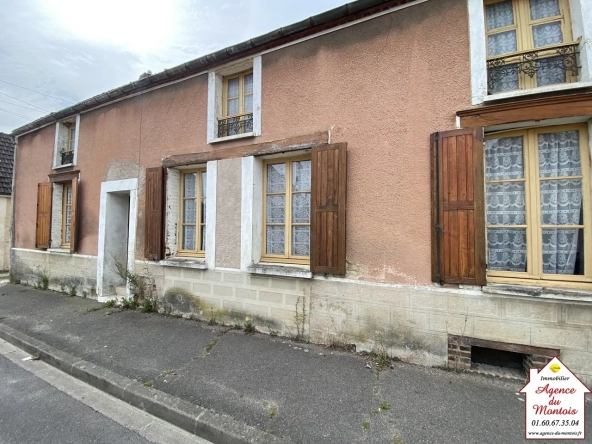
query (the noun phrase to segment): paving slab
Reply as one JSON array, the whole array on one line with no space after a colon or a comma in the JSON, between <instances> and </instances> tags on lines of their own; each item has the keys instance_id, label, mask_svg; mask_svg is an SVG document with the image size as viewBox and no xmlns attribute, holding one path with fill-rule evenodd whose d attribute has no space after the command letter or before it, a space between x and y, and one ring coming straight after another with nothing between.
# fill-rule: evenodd
<instances>
[{"instance_id":1,"label":"paving slab","mask_svg":"<svg viewBox=\"0 0 592 444\"><path fill-rule=\"evenodd\" d=\"M152 389L225 415L274 437L301 443L524 443L524 397L517 394L522 383L467 373L458 373L396 362L391 369L379 372L366 366L366 358L360 355L258 334L251 335L196 321L126 310L103 309L87 312L100 306L96 301L13 285L0 286L0 323L78 358L144 384L152 385ZM588 430L592 430L592 414L587 414ZM592 404L586 403L589 412Z\"/></svg>"}]
</instances>

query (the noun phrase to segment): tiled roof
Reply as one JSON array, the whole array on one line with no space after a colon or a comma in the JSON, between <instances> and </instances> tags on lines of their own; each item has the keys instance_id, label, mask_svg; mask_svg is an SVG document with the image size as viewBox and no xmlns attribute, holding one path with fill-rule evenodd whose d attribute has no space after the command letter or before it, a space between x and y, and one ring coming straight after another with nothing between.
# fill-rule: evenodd
<instances>
[{"instance_id":1,"label":"tiled roof","mask_svg":"<svg viewBox=\"0 0 592 444\"><path fill-rule=\"evenodd\" d=\"M13 138L9 135L4 133L0 133L0 195L11 195L12 187L14 152L15 143Z\"/></svg>"}]
</instances>

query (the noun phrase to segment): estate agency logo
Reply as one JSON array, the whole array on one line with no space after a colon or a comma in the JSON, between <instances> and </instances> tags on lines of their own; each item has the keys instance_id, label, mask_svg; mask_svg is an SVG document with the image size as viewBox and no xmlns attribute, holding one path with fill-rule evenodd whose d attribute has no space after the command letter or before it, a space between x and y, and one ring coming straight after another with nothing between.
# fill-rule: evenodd
<instances>
[{"instance_id":1,"label":"estate agency logo","mask_svg":"<svg viewBox=\"0 0 592 444\"><path fill-rule=\"evenodd\" d=\"M526 421L525 438L529 440L542 439L585 439L585 395L592 392L555 356L542 370L530 369L529 382L519 391L525 394Z\"/></svg>"}]
</instances>

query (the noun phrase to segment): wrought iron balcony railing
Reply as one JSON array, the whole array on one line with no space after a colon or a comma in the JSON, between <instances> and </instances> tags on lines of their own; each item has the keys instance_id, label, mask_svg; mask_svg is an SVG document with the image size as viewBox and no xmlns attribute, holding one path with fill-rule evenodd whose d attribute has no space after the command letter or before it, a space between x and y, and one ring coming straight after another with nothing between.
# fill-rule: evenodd
<instances>
[{"instance_id":1,"label":"wrought iron balcony railing","mask_svg":"<svg viewBox=\"0 0 592 444\"><path fill-rule=\"evenodd\" d=\"M248 133L253 131L253 114L251 113L240 116L218 119L218 128L217 137L225 137L239 134Z\"/></svg>"},{"instance_id":2,"label":"wrought iron balcony railing","mask_svg":"<svg viewBox=\"0 0 592 444\"><path fill-rule=\"evenodd\" d=\"M73 163L74 151L65 151L60 153L61 155L61 165L65 165Z\"/></svg>"},{"instance_id":3,"label":"wrought iron balcony railing","mask_svg":"<svg viewBox=\"0 0 592 444\"><path fill-rule=\"evenodd\" d=\"M567 82L571 79L577 79L580 67L578 63L578 44L559 45L549 48L542 48L537 50L515 53L497 57L489 58L487 62L488 74L488 94L524 88L519 80L521 72L531 78L536 77L536 85L541 86Z\"/></svg>"}]
</instances>

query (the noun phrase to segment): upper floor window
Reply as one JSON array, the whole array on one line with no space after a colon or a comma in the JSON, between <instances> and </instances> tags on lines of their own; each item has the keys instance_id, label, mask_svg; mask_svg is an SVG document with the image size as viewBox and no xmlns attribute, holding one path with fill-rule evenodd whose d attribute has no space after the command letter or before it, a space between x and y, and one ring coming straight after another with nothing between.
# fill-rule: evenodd
<instances>
[{"instance_id":1,"label":"upper floor window","mask_svg":"<svg viewBox=\"0 0 592 444\"><path fill-rule=\"evenodd\" d=\"M485 0L485 25L487 50L488 92L490 94L556 84L574 82L578 80L578 43L573 41L568 0Z\"/></svg>"},{"instance_id":2,"label":"upper floor window","mask_svg":"<svg viewBox=\"0 0 592 444\"><path fill-rule=\"evenodd\" d=\"M223 100L224 104L222 116L218 120L218 137L232 136L233 135L252 132L253 128L253 71L249 70L235 75L224 77L224 96Z\"/></svg>"},{"instance_id":3,"label":"upper floor window","mask_svg":"<svg viewBox=\"0 0 592 444\"><path fill-rule=\"evenodd\" d=\"M62 166L67 166L76 164L76 155L78 143L78 132L80 119L79 115L63 121L57 122L56 126L56 130L54 150L54 162L53 167L58 168Z\"/></svg>"}]
</instances>

